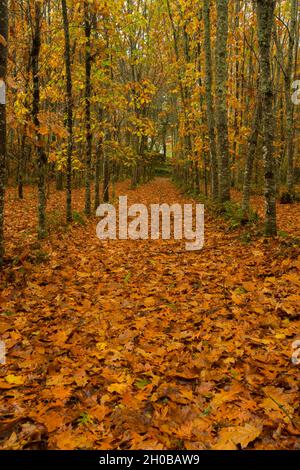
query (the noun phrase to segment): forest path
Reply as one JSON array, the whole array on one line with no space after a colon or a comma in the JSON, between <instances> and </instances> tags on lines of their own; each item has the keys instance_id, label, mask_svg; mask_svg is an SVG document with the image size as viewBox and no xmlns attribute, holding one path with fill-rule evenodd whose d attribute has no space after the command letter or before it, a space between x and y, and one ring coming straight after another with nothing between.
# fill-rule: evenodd
<instances>
[{"instance_id":1,"label":"forest path","mask_svg":"<svg viewBox=\"0 0 300 470\"><path fill-rule=\"evenodd\" d=\"M95 234L97 218L59 231L54 229L63 207L63 193L53 193L48 204L54 231L40 248L33 240L35 196L28 189L27 200L19 202L9 195L8 208L13 215L9 220L9 251L20 250L13 266L6 268L2 277L0 334L8 349L7 365L0 367L0 384L1 396L0 415L3 419L2 448L97 449L190 449L227 448L288 449L299 445L299 382L299 371L291 362L291 343L299 331L299 286L300 256L296 248L261 239L246 245L240 241L236 232L229 232L223 222L205 213L205 246L201 252L187 252L184 241L99 241ZM117 186L118 195L128 195L129 203L161 203L188 202L169 180L159 178L131 192L126 182ZM77 190L74 195L75 207L83 207L83 192Z\"/></svg>"}]
</instances>

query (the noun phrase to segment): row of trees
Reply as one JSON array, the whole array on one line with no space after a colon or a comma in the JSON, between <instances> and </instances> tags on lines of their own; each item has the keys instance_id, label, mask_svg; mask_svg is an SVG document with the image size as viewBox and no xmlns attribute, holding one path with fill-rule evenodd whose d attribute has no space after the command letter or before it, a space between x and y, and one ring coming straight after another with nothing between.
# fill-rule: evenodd
<instances>
[{"instance_id":1,"label":"row of trees","mask_svg":"<svg viewBox=\"0 0 300 470\"><path fill-rule=\"evenodd\" d=\"M186 186L199 191L200 173L204 174L206 193L210 193L214 199L224 203L230 200L232 185L243 190L243 209L247 216L253 180L258 192L264 187L266 203L266 234L276 235L276 198L281 185L286 186L286 199L292 201L295 194L295 169L299 156L299 146L298 125L299 111L295 105L299 102L299 84L296 80L299 60L299 13L298 0L256 0L252 2L223 0L183 1L174 2L166 0L173 38L173 68L177 81L178 96L176 121L179 125L173 130L176 146L175 163L178 178L184 181ZM179 128L179 139L176 134Z\"/></svg>"},{"instance_id":2,"label":"row of trees","mask_svg":"<svg viewBox=\"0 0 300 470\"><path fill-rule=\"evenodd\" d=\"M151 175L151 171L161 152L165 159L169 147L172 152L174 173L186 186L224 203L230 199L232 185L243 190L243 209L247 214L253 182L258 192L264 185L266 201L266 230L269 235L276 234L276 199L280 183L284 183L291 200L295 192L295 170L299 153L297 93L297 65L299 61L299 0L136 0L0 0L0 81L7 86L7 105L0 103L0 246L3 259L4 182L17 184L19 198L24 198L23 185L38 182L38 232L41 239L47 234L46 212L47 184L55 178L57 189L66 189L66 220L72 221L72 188L83 184L85 188L85 212L88 217L102 200L108 202L110 183L121 177L131 177L133 186Z\"/></svg>"},{"instance_id":3,"label":"row of trees","mask_svg":"<svg viewBox=\"0 0 300 470\"><path fill-rule=\"evenodd\" d=\"M162 26L161 6L156 2L145 0L88 0L77 2L70 0L9 0L1 5L9 10L10 35L8 49L9 58L7 79L8 93L7 119L8 123L7 142L7 157L4 165L4 146L3 152L1 183L3 188L5 179L12 184L16 181L19 197L24 198L23 184L31 184L37 181L38 193L38 234L41 239L47 235L46 208L48 183L55 177L57 189L66 189L66 218L69 223L72 219L72 187L85 183L85 215L90 216L101 201L108 202L110 183L116 178L130 176L134 187L142 179L151 177L155 165L160 162L160 148L165 147L166 135L165 126L161 126L159 116L163 111L165 77L164 60L164 32ZM7 34L2 31L0 44L2 61L7 51ZM8 16L1 15L1 20L7 29ZM1 141L4 145L6 132L4 128ZM3 203L0 214L3 219ZM0 240L3 246L3 233Z\"/></svg>"}]
</instances>

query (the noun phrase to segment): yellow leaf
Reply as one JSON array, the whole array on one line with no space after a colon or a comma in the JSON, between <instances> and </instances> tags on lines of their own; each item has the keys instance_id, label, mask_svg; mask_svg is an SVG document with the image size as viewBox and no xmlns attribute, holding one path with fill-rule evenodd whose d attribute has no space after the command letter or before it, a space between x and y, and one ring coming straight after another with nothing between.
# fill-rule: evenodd
<instances>
[{"instance_id":1,"label":"yellow leaf","mask_svg":"<svg viewBox=\"0 0 300 470\"><path fill-rule=\"evenodd\" d=\"M23 376L16 376L12 374L11 374L7 376L6 375L5 380L10 384L20 385L24 384L25 381L25 377Z\"/></svg>"},{"instance_id":2,"label":"yellow leaf","mask_svg":"<svg viewBox=\"0 0 300 470\"><path fill-rule=\"evenodd\" d=\"M108 386L108 391L112 393L115 392L121 395L122 395L127 388L129 386L125 383L115 383Z\"/></svg>"},{"instance_id":3,"label":"yellow leaf","mask_svg":"<svg viewBox=\"0 0 300 470\"><path fill-rule=\"evenodd\" d=\"M98 342L96 345L97 349L100 351L106 350L107 348L107 343L105 342Z\"/></svg>"}]
</instances>

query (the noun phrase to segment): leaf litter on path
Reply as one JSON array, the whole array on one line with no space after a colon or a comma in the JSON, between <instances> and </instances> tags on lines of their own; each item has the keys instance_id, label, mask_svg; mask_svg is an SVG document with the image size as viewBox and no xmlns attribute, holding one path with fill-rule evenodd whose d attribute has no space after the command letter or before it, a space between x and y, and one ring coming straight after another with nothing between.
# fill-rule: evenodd
<instances>
[{"instance_id":1,"label":"leaf litter on path","mask_svg":"<svg viewBox=\"0 0 300 470\"><path fill-rule=\"evenodd\" d=\"M292 345L299 335L299 284L300 256L297 247L282 248L279 240L259 239L245 246L234 232L228 231L224 222L207 212L205 219L205 246L201 252L185 252L184 241L100 241L95 237L96 218L51 233L42 244L36 242L34 228L36 223L33 190L27 187L25 201L19 202L9 195L7 207L8 255L12 261L5 268L1 276L0 325L1 340L6 343L7 361L0 369L1 415L0 443L1 449L239 449L299 449L300 430L299 415L299 367L292 363ZM130 192L127 183L117 185L117 194L128 195L129 203L189 203L167 179L157 179ZM63 207L64 195L53 191L48 204L48 213ZM84 192L76 190L73 197L76 210L83 206Z\"/></svg>"}]
</instances>

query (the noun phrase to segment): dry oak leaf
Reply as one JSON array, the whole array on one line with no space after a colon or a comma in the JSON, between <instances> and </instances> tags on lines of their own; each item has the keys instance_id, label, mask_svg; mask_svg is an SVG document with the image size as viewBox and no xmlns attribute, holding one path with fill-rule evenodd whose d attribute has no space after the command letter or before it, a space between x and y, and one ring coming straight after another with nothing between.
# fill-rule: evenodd
<instances>
[{"instance_id":1,"label":"dry oak leaf","mask_svg":"<svg viewBox=\"0 0 300 470\"><path fill-rule=\"evenodd\" d=\"M51 412L47 412L45 415L38 417L38 421L45 425L49 433L54 431L62 427L65 423L65 417L60 413L62 412L54 411L49 411Z\"/></svg>"},{"instance_id":2,"label":"dry oak leaf","mask_svg":"<svg viewBox=\"0 0 300 470\"><path fill-rule=\"evenodd\" d=\"M266 396L260 405L264 410L267 415L274 419L282 418L285 422L289 423L292 416L294 412L294 408L290 404L293 398L292 396L282 389L271 386L263 387L263 390Z\"/></svg>"},{"instance_id":3,"label":"dry oak leaf","mask_svg":"<svg viewBox=\"0 0 300 470\"><path fill-rule=\"evenodd\" d=\"M239 398L240 398L240 393L241 395L243 389L242 388L239 384L235 384L228 390L227 391L223 390L219 393L215 395L211 402L211 407L216 408L220 406L224 403L229 401L233 401Z\"/></svg>"},{"instance_id":4,"label":"dry oak leaf","mask_svg":"<svg viewBox=\"0 0 300 470\"><path fill-rule=\"evenodd\" d=\"M262 431L262 426L256 426L248 423L243 426L232 427L224 428L220 431L219 436L218 443L212 448L215 450L236 450L239 444L243 450L260 435Z\"/></svg>"}]
</instances>

